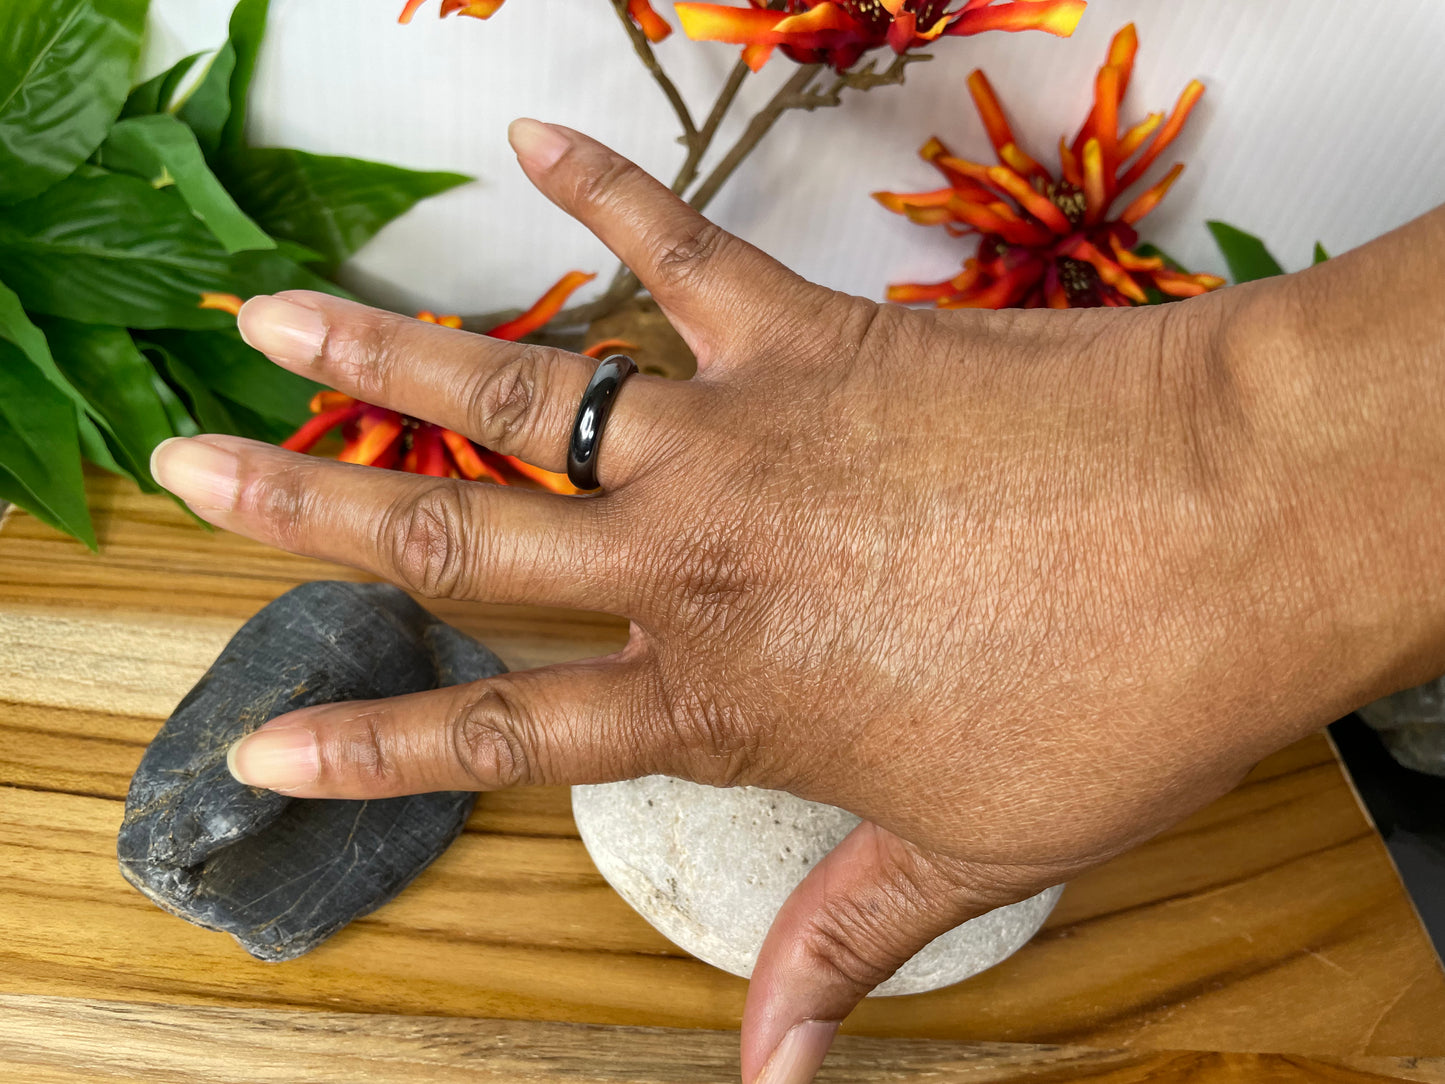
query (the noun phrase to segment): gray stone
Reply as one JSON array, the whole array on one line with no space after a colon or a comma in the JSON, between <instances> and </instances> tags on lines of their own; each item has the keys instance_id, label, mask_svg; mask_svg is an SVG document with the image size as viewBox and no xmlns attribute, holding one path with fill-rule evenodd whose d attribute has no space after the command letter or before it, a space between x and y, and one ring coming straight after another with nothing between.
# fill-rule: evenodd
<instances>
[{"instance_id":1,"label":"gray stone","mask_svg":"<svg viewBox=\"0 0 1445 1084\"><path fill-rule=\"evenodd\" d=\"M572 788L573 809L580 834L600 872L634 909L675 944L708 963L742 977L749 977L766 933L782 903L810 869L859 823L856 817L834 807L808 802L785 793L755 788L717 789L659 776L626 782ZM1001 962L1033 937L1057 901L1063 886L1055 886L1025 901L989 912L935 939L874 992L880 996L918 993L957 983Z\"/></svg>"},{"instance_id":2,"label":"gray stone","mask_svg":"<svg viewBox=\"0 0 1445 1084\"><path fill-rule=\"evenodd\" d=\"M381 698L468 682L502 673L504 666L487 648L432 616L399 589L383 584L315 582L293 589L264 608L244 625L169 718L148 748L131 782L117 845L121 872L129 882L160 907L201 926L228 933L256 958L276 962L304 954L349 922L392 899L459 835L476 797L471 792L445 792L372 801L301 800L237 783L224 762L229 745L270 719L297 708L345 700Z\"/></svg>"},{"instance_id":3,"label":"gray stone","mask_svg":"<svg viewBox=\"0 0 1445 1084\"><path fill-rule=\"evenodd\" d=\"M1394 758L1401 764L1414 770L1445 777L1445 676L1425 684L1398 692L1360 708L1358 713L1380 736Z\"/></svg>"}]
</instances>

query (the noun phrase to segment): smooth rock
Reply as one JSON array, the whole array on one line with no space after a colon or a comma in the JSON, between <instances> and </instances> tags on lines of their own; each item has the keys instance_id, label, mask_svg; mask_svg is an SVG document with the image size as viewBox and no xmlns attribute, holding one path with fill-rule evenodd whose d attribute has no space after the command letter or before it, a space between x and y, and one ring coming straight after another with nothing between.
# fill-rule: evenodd
<instances>
[{"instance_id":1,"label":"smooth rock","mask_svg":"<svg viewBox=\"0 0 1445 1084\"><path fill-rule=\"evenodd\" d=\"M310 950L352 920L391 900L460 834L476 796L469 792L449 792L371 801L301 800L239 784L228 772L224 758L231 743L284 712L321 703L387 697L468 682L502 673L506 668L487 648L426 612L403 592L384 583L312 582L280 596L244 625L163 726L142 758L129 790L117 847L121 873L159 907L199 925L231 934L252 956L269 961L289 960Z\"/></svg>"},{"instance_id":2,"label":"smooth rock","mask_svg":"<svg viewBox=\"0 0 1445 1084\"><path fill-rule=\"evenodd\" d=\"M580 834L600 872L634 909L676 945L708 963L742 977L749 977L767 930L783 902L810 869L860 822L850 813L779 792L754 788L716 789L659 775L632 781L572 788L573 810ZM1019 949L1037 932L1063 891L1057 885L1025 901L994 910L935 939L874 992L876 996L920 993L956 983L994 966Z\"/></svg>"},{"instance_id":3,"label":"smooth rock","mask_svg":"<svg viewBox=\"0 0 1445 1084\"><path fill-rule=\"evenodd\" d=\"M1396 761L1409 769L1445 777L1445 676L1422 685L1398 692L1360 708L1357 713L1377 732Z\"/></svg>"}]
</instances>

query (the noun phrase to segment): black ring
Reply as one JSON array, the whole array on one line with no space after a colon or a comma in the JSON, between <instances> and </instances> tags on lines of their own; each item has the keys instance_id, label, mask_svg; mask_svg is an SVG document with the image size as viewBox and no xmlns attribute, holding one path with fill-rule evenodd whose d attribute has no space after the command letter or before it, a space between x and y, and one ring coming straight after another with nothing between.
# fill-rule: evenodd
<instances>
[{"instance_id":1,"label":"black ring","mask_svg":"<svg viewBox=\"0 0 1445 1084\"><path fill-rule=\"evenodd\" d=\"M624 381L638 370L630 356L610 355L600 362L584 392L575 417L568 446L567 477L577 489L585 491L598 489L597 461L603 433L617 393Z\"/></svg>"}]
</instances>

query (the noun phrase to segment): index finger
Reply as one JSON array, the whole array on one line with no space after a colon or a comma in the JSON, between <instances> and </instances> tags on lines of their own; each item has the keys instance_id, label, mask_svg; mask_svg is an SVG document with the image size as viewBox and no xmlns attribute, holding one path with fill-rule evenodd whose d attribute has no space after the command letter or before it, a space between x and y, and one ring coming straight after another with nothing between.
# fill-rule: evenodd
<instances>
[{"instance_id":1,"label":"index finger","mask_svg":"<svg viewBox=\"0 0 1445 1084\"><path fill-rule=\"evenodd\" d=\"M732 342L747 342L756 347L761 332L787 323L806 293L820 290L758 249L715 225L635 164L601 144L569 128L521 118L512 124L508 136L525 172L542 193L592 231L635 273L687 341L703 367Z\"/></svg>"}]
</instances>

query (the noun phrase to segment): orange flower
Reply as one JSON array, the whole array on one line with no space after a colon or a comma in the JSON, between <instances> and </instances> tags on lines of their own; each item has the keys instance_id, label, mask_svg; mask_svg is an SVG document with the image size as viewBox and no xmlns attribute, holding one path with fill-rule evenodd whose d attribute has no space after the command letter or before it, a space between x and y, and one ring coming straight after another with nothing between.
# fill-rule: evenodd
<instances>
[{"instance_id":1,"label":"orange flower","mask_svg":"<svg viewBox=\"0 0 1445 1084\"><path fill-rule=\"evenodd\" d=\"M864 52L887 45L897 53L927 45L944 36L967 36L990 30L1041 30L1063 36L1071 35L1086 6L1086 0L928 0L785 0L780 6L761 0L749 0L751 7L741 8L727 4L682 2L675 5L684 31L691 39L744 44L743 58L754 71L760 69L777 46L798 63L826 63L841 72L852 66Z\"/></svg>"},{"instance_id":2,"label":"orange flower","mask_svg":"<svg viewBox=\"0 0 1445 1084\"><path fill-rule=\"evenodd\" d=\"M322 390L309 404L314 416L281 445L291 451L308 452L329 432L340 427L344 441L339 460L441 477L484 478L503 485L525 479L559 493L576 493L565 475L547 471L476 445L460 433L381 407L365 403L339 392ZM489 336L514 341L538 330L552 318L576 289L594 279L596 275L572 271L561 279L522 315L491 330ZM451 328L461 328L460 317L423 311L416 319ZM618 349L634 349L629 344L611 340L597 344L586 352L593 357Z\"/></svg>"},{"instance_id":3,"label":"orange flower","mask_svg":"<svg viewBox=\"0 0 1445 1084\"><path fill-rule=\"evenodd\" d=\"M1162 179L1115 214L1112 209L1119 197L1142 177L1177 136L1205 89L1198 80L1189 82L1168 120L1159 112L1121 133L1118 112L1131 75L1138 42L1132 23L1115 35L1105 64L1097 74L1094 108L1072 144L1060 139L1061 175L1058 179L1020 148L983 71L974 71L967 84L1001 164L989 167L957 158L935 137L919 153L945 176L949 187L924 193L874 193L882 205L923 225L942 225L954 235L979 234L977 257L967 260L961 274L942 283L893 285L888 292L890 301L931 301L941 308L1082 307L1147 304L1151 288L1172 297L1192 297L1224 285L1218 276L1186 273L1157 256L1138 256L1135 224L1156 207L1185 167L1177 163Z\"/></svg>"},{"instance_id":4,"label":"orange flower","mask_svg":"<svg viewBox=\"0 0 1445 1084\"><path fill-rule=\"evenodd\" d=\"M628 15L652 43L660 42L672 32L672 27L656 13L648 0L628 0L627 7ZM440 13L441 17L460 14L482 19L490 18L503 4L505 0L443 0ZM409 23L417 11L425 4L427 0L407 0L398 21L403 24Z\"/></svg>"},{"instance_id":5,"label":"orange flower","mask_svg":"<svg viewBox=\"0 0 1445 1084\"><path fill-rule=\"evenodd\" d=\"M234 316L238 316L244 300L238 296L230 293L214 292L207 291L200 294L201 299L197 308L224 311Z\"/></svg>"},{"instance_id":6,"label":"orange flower","mask_svg":"<svg viewBox=\"0 0 1445 1084\"><path fill-rule=\"evenodd\" d=\"M444 17L454 14L460 14L482 19L490 18L503 4L505 0L442 0L440 15ZM423 6L426 0L408 0L397 22L408 25L418 9Z\"/></svg>"}]
</instances>

